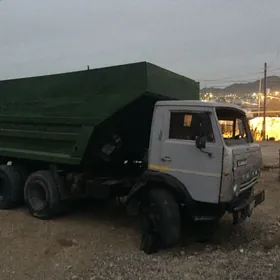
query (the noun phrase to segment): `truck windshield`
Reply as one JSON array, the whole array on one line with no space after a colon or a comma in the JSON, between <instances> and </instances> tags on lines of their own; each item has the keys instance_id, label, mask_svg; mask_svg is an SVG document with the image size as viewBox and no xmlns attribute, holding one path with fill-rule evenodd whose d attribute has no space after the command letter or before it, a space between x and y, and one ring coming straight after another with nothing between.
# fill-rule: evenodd
<instances>
[{"instance_id":1,"label":"truck windshield","mask_svg":"<svg viewBox=\"0 0 280 280\"><path fill-rule=\"evenodd\" d=\"M230 146L235 145L240 145L252 142L252 138L247 119L245 114L237 110L233 109L224 108L222 109L216 109L216 111L219 123L223 138L224 138L226 145Z\"/></svg>"}]
</instances>

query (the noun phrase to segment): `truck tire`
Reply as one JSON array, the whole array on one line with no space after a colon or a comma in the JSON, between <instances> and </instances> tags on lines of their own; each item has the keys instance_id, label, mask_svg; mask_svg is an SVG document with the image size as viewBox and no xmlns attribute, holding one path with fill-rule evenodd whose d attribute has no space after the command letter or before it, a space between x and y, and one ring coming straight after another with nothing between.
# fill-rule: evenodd
<instances>
[{"instance_id":1,"label":"truck tire","mask_svg":"<svg viewBox=\"0 0 280 280\"><path fill-rule=\"evenodd\" d=\"M46 170L38 171L31 174L28 178L25 184L24 191L24 196L25 202L31 215L37 218L45 220L53 218L61 213L61 201L58 188L53 177L51 172Z\"/></svg>"},{"instance_id":2,"label":"truck tire","mask_svg":"<svg viewBox=\"0 0 280 280\"><path fill-rule=\"evenodd\" d=\"M141 250L148 254L156 253L161 249L165 249L174 246L179 240L181 233L181 219L179 206L174 198L171 193L164 189L157 188L149 190L142 198L140 202L141 205L140 210L140 214L142 229L141 245L140 246Z\"/></svg>"},{"instance_id":3,"label":"truck tire","mask_svg":"<svg viewBox=\"0 0 280 280\"><path fill-rule=\"evenodd\" d=\"M20 172L19 172L11 165L1 165L0 168L0 209L4 210L5 209L10 209L15 207L19 205L23 197L23 191L24 181L22 177Z\"/></svg>"}]
</instances>

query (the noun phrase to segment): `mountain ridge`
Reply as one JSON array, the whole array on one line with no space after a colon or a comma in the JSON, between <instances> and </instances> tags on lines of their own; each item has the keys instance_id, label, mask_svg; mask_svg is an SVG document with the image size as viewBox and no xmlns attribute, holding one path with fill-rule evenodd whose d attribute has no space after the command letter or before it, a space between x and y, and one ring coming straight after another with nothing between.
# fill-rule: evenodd
<instances>
[{"instance_id":1,"label":"mountain ridge","mask_svg":"<svg viewBox=\"0 0 280 280\"><path fill-rule=\"evenodd\" d=\"M256 80L256 81L244 83L234 83L230 85L223 88L213 87L205 87L201 89L201 93L203 94L207 93L220 94L235 94L239 95L257 93L259 92L259 80ZM271 76L267 76L267 88L271 91L280 91L280 77L275 75ZM262 79L261 81L262 87L264 79Z\"/></svg>"}]
</instances>

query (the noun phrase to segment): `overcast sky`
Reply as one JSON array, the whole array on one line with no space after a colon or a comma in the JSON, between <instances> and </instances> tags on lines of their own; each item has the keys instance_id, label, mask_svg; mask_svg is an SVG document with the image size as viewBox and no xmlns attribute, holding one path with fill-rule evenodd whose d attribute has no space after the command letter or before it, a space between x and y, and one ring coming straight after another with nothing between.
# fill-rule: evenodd
<instances>
[{"instance_id":1,"label":"overcast sky","mask_svg":"<svg viewBox=\"0 0 280 280\"><path fill-rule=\"evenodd\" d=\"M269 74L280 74L280 0L0 0L0 80L4 79L86 69L87 64L92 68L145 60L190 77L201 81L203 85L222 85L229 82L256 78L260 78L264 61L268 62Z\"/></svg>"}]
</instances>

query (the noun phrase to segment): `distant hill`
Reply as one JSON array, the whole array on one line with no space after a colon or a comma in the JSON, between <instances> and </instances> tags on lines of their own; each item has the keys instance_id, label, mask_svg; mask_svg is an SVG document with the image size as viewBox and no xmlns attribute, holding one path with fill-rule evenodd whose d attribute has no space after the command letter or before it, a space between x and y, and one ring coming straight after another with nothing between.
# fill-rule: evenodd
<instances>
[{"instance_id":1,"label":"distant hill","mask_svg":"<svg viewBox=\"0 0 280 280\"><path fill-rule=\"evenodd\" d=\"M226 94L233 93L238 95L242 95L246 93L251 93L258 92L259 90L259 80L257 80L257 81L245 83L235 83L224 88L207 87L201 89L201 93L205 93L210 92L218 94ZM268 76L267 79L267 88L271 90L272 91L280 91L280 77L278 76ZM262 86L263 84L263 78L262 80Z\"/></svg>"}]
</instances>

